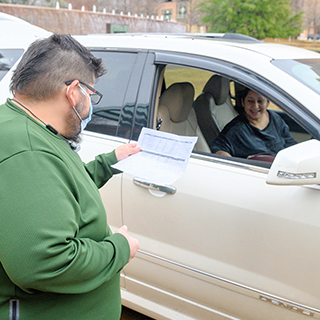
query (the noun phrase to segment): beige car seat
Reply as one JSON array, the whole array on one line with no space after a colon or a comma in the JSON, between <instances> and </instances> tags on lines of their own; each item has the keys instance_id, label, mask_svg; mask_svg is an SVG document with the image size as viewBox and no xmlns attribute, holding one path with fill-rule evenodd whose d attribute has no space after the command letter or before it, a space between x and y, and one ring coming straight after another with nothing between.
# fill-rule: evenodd
<instances>
[{"instance_id":1,"label":"beige car seat","mask_svg":"<svg viewBox=\"0 0 320 320\"><path fill-rule=\"evenodd\" d=\"M195 110L199 126L208 144L211 145L219 133L224 127L229 122L238 115L238 114L231 102L230 89L230 83L229 79L214 74L208 81L203 89L203 91L195 101L193 106Z\"/></svg>"},{"instance_id":2,"label":"beige car seat","mask_svg":"<svg viewBox=\"0 0 320 320\"><path fill-rule=\"evenodd\" d=\"M158 115L158 121L160 130L163 131L180 135L191 136L198 136L198 140L195 146L194 150L199 151L211 152L207 144L197 123L196 115L194 109L192 108L194 96L194 88L192 84L188 82L182 82L180 83L174 83L164 91L159 100Z\"/></svg>"}]
</instances>

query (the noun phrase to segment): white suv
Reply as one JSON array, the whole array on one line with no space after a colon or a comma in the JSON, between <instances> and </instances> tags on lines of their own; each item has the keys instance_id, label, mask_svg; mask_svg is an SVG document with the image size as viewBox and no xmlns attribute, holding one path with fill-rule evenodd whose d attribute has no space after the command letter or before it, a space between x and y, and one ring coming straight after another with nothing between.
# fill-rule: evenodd
<instances>
[{"instance_id":1,"label":"white suv","mask_svg":"<svg viewBox=\"0 0 320 320\"><path fill-rule=\"evenodd\" d=\"M137 255L122 271L122 296L124 305L157 319L240 319L267 320L320 318L320 257L318 253L320 241L320 109L320 54L292 47L264 43L238 35L178 35L85 35L75 37L97 56L102 58L108 71L95 85L105 96L94 110L94 115L85 132L80 154L84 161L90 160L97 154L109 151L121 144L137 139L142 128L146 127L184 135L198 135L198 140L184 175L172 185L159 185L125 173L114 176L101 190L108 216L108 222L114 230L126 223L131 234L140 240L140 249ZM238 93L245 86L262 94L272 102L271 106L288 124L291 134L299 143L278 153L273 163L211 154L208 146L228 121L237 115L240 109ZM210 115L199 117L198 108L204 100L210 107ZM209 121L215 125L214 131L207 130Z\"/></svg>"},{"instance_id":2,"label":"white suv","mask_svg":"<svg viewBox=\"0 0 320 320\"><path fill-rule=\"evenodd\" d=\"M86 162L99 153L111 150L121 144L138 138L141 128L147 127L184 135L198 135L198 140L185 174L172 186L158 186L151 181L142 183L139 178L125 173L114 177L101 191L107 210L109 223L115 230L123 224L128 225L130 232L141 241L137 257L123 271L122 284L123 304L157 319L290 319L320 318L320 256L317 252L320 242L320 128L320 54L293 47L265 43L237 35L140 35L89 35L75 37L96 55L104 60L108 73L96 82L97 89L105 95L95 110L93 118L88 126L80 154ZM218 133L228 121L238 114L239 103L237 93L244 85L260 93L271 100L273 109L289 124L291 135L300 143L278 153L273 163L220 156L210 153L208 146L213 135L206 131L205 122L214 119ZM197 109L200 99L209 95L211 115L197 122ZM188 94L182 97L172 88L186 86Z\"/></svg>"}]
</instances>

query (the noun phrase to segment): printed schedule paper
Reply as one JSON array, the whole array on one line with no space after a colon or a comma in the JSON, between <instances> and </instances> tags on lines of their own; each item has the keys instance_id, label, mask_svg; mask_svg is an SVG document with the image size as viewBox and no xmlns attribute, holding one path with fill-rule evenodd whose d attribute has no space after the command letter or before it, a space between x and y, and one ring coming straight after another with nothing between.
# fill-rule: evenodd
<instances>
[{"instance_id":1,"label":"printed schedule paper","mask_svg":"<svg viewBox=\"0 0 320 320\"><path fill-rule=\"evenodd\" d=\"M181 136L165 132L144 128L143 127L138 140L138 144L141 148L141 151L117 163L113 167L117 169L140 178L143 178L153 183L162 184L171 184L177 180L185 171L193 148L198 138L197 137Z\"/></svg>"}]
</instances>

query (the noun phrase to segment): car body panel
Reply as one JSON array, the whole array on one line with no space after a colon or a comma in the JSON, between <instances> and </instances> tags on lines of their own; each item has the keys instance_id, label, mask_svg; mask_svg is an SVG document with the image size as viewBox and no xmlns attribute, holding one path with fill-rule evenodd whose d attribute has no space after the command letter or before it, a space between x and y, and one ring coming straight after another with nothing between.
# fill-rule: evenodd
<instances>
[{"instance_id":1,"label":"car body panel","mask_svg":"<svg viewBox=\"0 0 320 320\"><path fill-rule=\"evenodd\" d=\"M138 294L143 298L148 299L148 294L153 291L152 300L159 295L163 304L169 297L162 293L168 291L183 305L189 301L195 301L204 308L198 307L193 309L195 320L200 308L205 314L206 306L217 305L211 309L227 314L235 307L234 314L239 314L246 319L265 319L273 305L262 300L263 297L277 298L292 305L313 313L319 312L318 284L314 281L318 272L319 258L313 251L312 243L319 243L319 221L317 213L313 209L317 204L317 199L320 189L297 186L282 188L278 186L268 186L265 181L269 170L245 165L241 167L236 162L233 166L223 161L211 161L201 156L192 156L186 174L173 185L177 188L177 194L156 196L132 183L133 176L122 174L122 185L123 223L128 225L131 233L140 239L140 254L123 270L126 277L125 287L136 286L142 291ZM116 213L107 201L108 220L114 229L119 227L112 218ZM112 179L106 186L113 195L119 184ZM251 203L247 202L247 193L256 194L253 189L261 191L261 198L251 198ZM285 316L294 319L291 310L279 310ZM284 200L277 203L277 210L275 213L273 199L277 197ZM195 175L199 177L197 184L187 179ZM212 191L212 186L221 181L220 189ZM243 301L243 295L248 296L250 303ZM212 180L208 174L208 168L212 169ZM193 198L194 193L200 194L202 198ZM201 319L210 319L210 312ZM190 290L192 284L200 289ZM96 144L96 151L101 150L101 146ZM142 283L150 289L141 289ZM175 203L180 203L178 211ZM105 199L110 199L110 192ZM260 207L259 211L251 209ZM184 297L178 295L184 292Z\"/></svg>"},{"instance_id":2,"label":"car body panel","mask_svg":"<svg viewBox=\"0 0 320 320\"><path fill-rule=\"evenodd\" d=\"M173 185L177 188L177 194L155 197L147 190L132 186L132 177L124 175L123 194L124 223L130 226L131 230L140 238L140 247L142 251L147 251L186 266L233 281L241 278L244 285L289 299L297 302L315 307L320 305L320 301L317 297L318 287L314 280L318 273L319 257L313 253L311 243L318 243L320 239L319 231L320 222L316 213L312 210L316 205L320 190L314 190L296 186L284 188L266 185L266 174L235 167L191 159L186 174ZM282 198L275 213L273 199ZM259 190L260 196L250 197L250 193L256 195L253 189ZM148 242L149 238L156 242L152 246ZM182 249L189 251L187 255L180 253ZM303 274L308 262L308 274ZM265 279L270 279L266 285ZM192 177L197 176L196 182ZM309 238L303 237L307 233ZM297 208L297 202L301 207ZM149 249L155 247L155 251ZM180 204L177 209L176 203Z\"/></svg>"},{"instance_id":3,"label":"car body panel","mask_svg":"<svg viewBox=\"0 0 320 320\"><path fill-rule=\"evenodd\" d=\"M31 24L24 20L8 14L0 12L0 22L1 30L6 31L1 34L1 39L0 41L2 49L4 42L7 48L25 48L29 46L32 42L40 38L47 37L51 35L52 33L44 29Z\"/></svg>"}]
</instances>

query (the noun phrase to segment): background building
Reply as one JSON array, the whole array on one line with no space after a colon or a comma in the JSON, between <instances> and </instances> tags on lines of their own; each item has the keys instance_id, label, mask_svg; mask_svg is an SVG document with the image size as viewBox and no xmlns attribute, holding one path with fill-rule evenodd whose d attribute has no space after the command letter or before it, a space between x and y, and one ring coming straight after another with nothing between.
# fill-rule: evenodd
<instances>
[{"instance_id":1,"label":"background building","mask_svg":"<svg viewBox=\"0 0 320 320\"><path fill-rule=\"evenodd\" d=\"M167 0L159 5L157 8L158 10L158 14L163 20L170 21L174 21L185 24L187 28L187 32L198 33L206 33L206 27L201 24L201 18L200 13L196 11L196 5L199 0L176 0L178 1Z\"/></svg>"}]
</instances>

